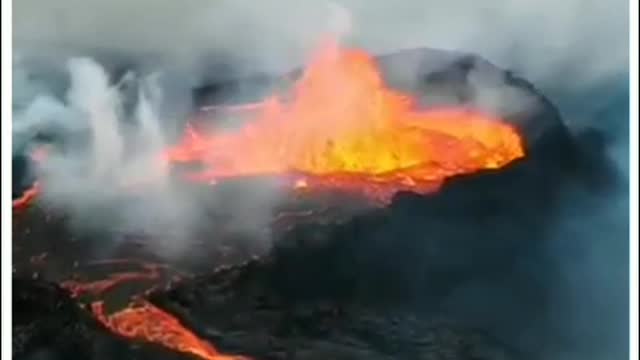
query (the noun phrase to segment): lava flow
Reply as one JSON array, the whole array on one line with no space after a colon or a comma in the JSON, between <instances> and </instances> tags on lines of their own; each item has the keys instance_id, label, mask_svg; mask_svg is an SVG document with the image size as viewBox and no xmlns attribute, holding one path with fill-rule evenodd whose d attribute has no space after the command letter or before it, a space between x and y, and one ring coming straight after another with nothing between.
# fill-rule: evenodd
<instances>
[{"instance_id":1,"label":"lava flow","mask_svg":"<svg viewBox=\"0 0 640 360\"><path fill-rule=\"evenodd\" d=\"M112 314L106 314L103 301L92 301L91 310L96 319L112 332L126 338L157 344L178 352L187 353L205 360L246 360L246 357L222 354L206 341L199 338L192 332L182 325L178 319L147 301L137 300L124 308ZM96 265L105 264L130 264L137 263L141 265L143 271L134 271L115 273L102 280L84 282L75 280L69 280L61 283L62 287L67 289L72 297L77 298L84 295L104 296L105 293L126 282L146 280L156 280L161 276L160 269L167 266L158 264L123 259L119 260L106 260L91 263Z\"/></svg>"},{"instance_id":2,"label":"lava flow","mask_svg":"<svg viewBox=\"0 0 640 360\"><path fill-rule=\"evenodd\" d=\"M165 153L169 163L201 163L205 169L185 174L189 180L212 182L222 179L246 176L281 176L290 180L292 188L333 188L360 192L375 200L388 201L394 193L403 190L426 193L437 189L448 176L501 167L524 155L521 138L513 127L492 116L462 107L418 109L410 96L391 89L385 85L372 57L364 51L342 48L334 41L326 41L317 51L291 92L285 96L274 95L257 105L237 110L249 114L251 121L236 130L197 131L191 126L181 141Z\"/></svg>"},{"instance_id":3,"label":"lava flow","mask_svg":"<svg viewBox=\"0 0 640 360\"><path fill-rule=\"evenodd\" d=\"M111 331L125 337L159 344L176 351L191 354L205 360L242 360L248 358L240 356L222 354L207 342L199 338L187 329L174 317L148 302L142 302L138 304L133 304L123 310L110 315L105 314L102 302L93 302L91 308L96 318Z\"/></svg>"},{"instance_id":4,"label":"lava flow","mask_svg":"<svg viewBox=\"0 0 640 360\"><path fill-rule=\"evenodd\" d=\"M21 211L26 209L38 195L40 192L40 186L38 182L35 182L31 187L24 191L20 197L13 200L12 205L14 211Z\"/></svg>"},{"instance_id":5,"label":"lava flow","mask_svg":"<svg viewBox=\"0 0 640 360\"><path fill-rule=\"evenodd\" d=\"M30 187L23 191L21 196L13 200L12 205L13 210L17 212L24 210L29 207L32 202L37 198L41 191L41 186L39 182L35 181ZM48 146L40 146L33 151L30 155L32 161L37 164L44 162L48 156L49 150Z\"/></svg>"},{"instance_id":6,"label":"lava flow","mask_svg":"<svg viewBox=\"0 0 640 360\"><path fill-rule=\"evenodd\" d=\"M68 280L61 283L60 285L69 291L72 297L79 297L88 294L98 296L114 288L123 283L133 281L156 280L162 276L160 269L166 267L162 265L150 263L141 263L142 271L135 271L112 273L108 278L94 281L88 281ZM123 263L126 261L108 261L96 262L96 264Z\"/></svg>"}]
</instances>

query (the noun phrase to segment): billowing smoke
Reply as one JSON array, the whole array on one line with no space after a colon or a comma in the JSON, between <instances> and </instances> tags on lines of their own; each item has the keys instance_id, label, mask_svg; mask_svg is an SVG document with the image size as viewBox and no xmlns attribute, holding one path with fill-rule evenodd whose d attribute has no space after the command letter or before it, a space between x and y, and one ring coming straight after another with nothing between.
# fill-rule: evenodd
<instances>
[{"instance_id":1,"label":"billowing smoke","mask_svg":"<svg viewBox=\"0 0 640 360\"><path fill-rule=\"evenodd\" d=\"M14 3L15 50L20 56L14 65L14 141L18 147L29 147L35 134L52 128L74 139L68 146L77 149L54 155L43 173L49 189L44 199L68 210L79 223L113 224L130 229L137 228L161 233L163 239L187 239L184 233L197 223L199 212L191 196L174 190L154 152L175 136L190 105L190 89L210 81L246 76L257 72L282 73L298 66L325 31L344 33L344 40L377 53L422 46L472 52L531 81L559 107L562 116L574 132L594 126L609 138L608 152L624 173L628 173L628 14L626 1L571 0L409 1L337 0L333 2L286 0L268 1L103 1L69 0L50 2L24 0ZM503 303L518 301L509 296L509 283L471 285L452 294L451 308L467 310L469 322L480 327L491 327L501 336L513 335L515 328L529 326L517 340L534 349L539 342L549 347L548 359L623 359L628 341L627 326L628 193L624 187L614 196L581 198L569 195L548 252L550 268L535 269L554 292L557 317L540 324L512 324L521 308ZM272 204L277 195L258 189L243 201L233 198L239 209L252 213L242 219L243 224L263 224L265 212L253 210ZM147 188L137 203L121 199L123 188L141 183ZM104 68L116 71L119 65L139 70L134 80L111 79ZM477 99L507 108L514 106L510 99L483 92ZM134 95L122 97L128 82L136 83ZM540 339L546 334L566 333L566 338ZM182 249L188 244L174 240L166 245ZM102 61L98 63L77 56L90 56ZM159 70L159 77L148 76ZM549 323L557 332L548 331Z\"/></svg>"}]
</instances>

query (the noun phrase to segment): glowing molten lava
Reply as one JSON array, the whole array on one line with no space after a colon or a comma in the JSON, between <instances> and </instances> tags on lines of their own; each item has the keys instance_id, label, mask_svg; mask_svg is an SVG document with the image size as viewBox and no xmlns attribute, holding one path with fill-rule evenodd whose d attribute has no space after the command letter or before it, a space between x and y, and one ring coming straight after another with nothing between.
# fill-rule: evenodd
<instances>
[{"instance_id":1,"label":"glowing molten lava","mask_svg":"<svg viewBox=\"0 0 640 360\"><path fill-rule=\"evenodd\" d=\"M213 181L230 177L261 175L290 175L292 188L332 187L360 191L376 199L387 200L396 192L403 189L423 193L437 189L445 178L453 175L500 167L524 155L521 139L514 128L494 117L464 108L435 108L418 111L411 97L386 87L372 57L363 51L340 48L336 42L328 41L321 46L288 96L274 96L257 105L238 110L252 115L253 119L238 130L217 130L212 133L198 132L191 126L181 142L166 153L172 163L203 163L206 169L186 174L190 180Z\"/></svg>"},{"instance_id":2,"label":"glowing molten lava","mask_svg":"<svg viewBox=\"0 0 640 360\"><path fill-rule=\"evenodd\" d=\"M160 269L164 267L163 265L150 263L141 262L142 271L117 272L110 275L105 279L93 281L88 281L68 280L61 283L60 286L68 290L73 298L78 297L88 294L98 296L126 282L150 280L157 280L162 276ZM132 263L132 261L122 260L106 260L99 262L94 262L94 264Z\"/></svg>"},{"instance_id":3,"label":"glowing molten lava","mask_svg":"<svg viewBox=\"0 0 640 360\"><path fill-rule=\"evenodd\" d=\"M29 205L33 202L40 192L40 186L38 182L35 182L30 188L26 189L20 197L13 200L12 205L14 211L20 211L24 210L29 207Z\"/></svg>"},{"instance_id":4,"label":"glowing molten lava","mask_svg":"<svg viewBox=\"0 0 640 360\"><path fill-rule=\"evenodd\" d=\"M28 208L35 199L37 198L41 191L41 187L40 183L36 181L30 187L25 190L19 198L14 199L12 203L12 207L15 212L19 212L24 210ZM30 155L32 161L38 164L44 162L48 156L49 148L45 146L40 146L33 151Z\"/></svg>"},{"instance_id":5,"label":"glowing molten lava","mask_svg":"<svg viewBox=\"0 0 640 360\"><path fill-rule=\"evenodd\" d=\"M109 330L123 337L160 345L172 350L190 354L205 360L234 360L249 359L245 357L221 354L208 342L200 338L181 324L178 319L147 301L143 300L137 300L120 310L112 314L106 314L103 301L95 301L91 303L91 310L96 319L100 322ZM76 280L63 281L60 285L68 290L71 296L75 298L86 295L103 296L118 286L133 281L156 280L161 277L161 269L167 269L166 265L145 262L132 259L110 259L90 262L89 265L134 264L141 266L141 271L134 271L120 272L109 275L106 279L84 282Z\"/></svg>"},{"instance_id":6,"label":"glowing molten lava","mask_svg":"<svg viewBox=\"0 0 640 360\"><path fill-rule=\"evenodd\" d=\"M247 359L247 357L226 355L220 353L209 343L199 338L183 326L176 318L151 304L147 302L143 302L137 305L133 305L111 315L105 315L102 302L93 302L92 311L98 320L110 330L115 333L128 338L160 344L172 350L191 354L205 360L238 360Z\"/></svg>"}]
</instances>

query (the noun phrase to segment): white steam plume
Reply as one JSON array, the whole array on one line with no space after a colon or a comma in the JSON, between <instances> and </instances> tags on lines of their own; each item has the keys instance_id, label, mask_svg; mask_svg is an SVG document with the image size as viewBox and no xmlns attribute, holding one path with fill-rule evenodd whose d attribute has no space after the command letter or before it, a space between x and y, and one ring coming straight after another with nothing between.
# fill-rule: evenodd
<instances>
[{"instance_id":1,"label":"white steam plume","mask_svg":"<svg viewBox=\"0 0 640 360\"><path fill-rule=\"evenodd\" d=\"M118 98L114 88L110 88L108 76L99 65L88 59L72 59L69 64L69 71L71 75L71 87L68 94L69 105L75 110L82 113L88 119L91 132L93 159L91 163L93 168L89 176L97 179L104 178L123 161L124 141L119 130Z\"/></svg>"},{"instance_id":2,"label":"white steam plume","mask_svg":"<svg viewBox=\"0 0 640 360\"><path fill-rule=\"evenodd\" d=\"M54 132L62 143L62 151L51 152L39 167L37 175L43 185L41 201L67 212L75 225L86 230L97 229L114 233L115 245L123 232L150 235L145 245L158 255L170 258L179 257L194 249L190 241L199 226L211 220L203 218L205 210L201 198L169 180L168 168L164 163L161 156L167 145L165 128L172 123L159 115L157 110L163 103L162 75L155 73L138 80L133 73L127 73L119 83L113 84L104 68L91 58L71 58L68 62L69 85L65 96L57 96L44 88L41 93L25 96L24 106L16 106L13 134L20 146L37 146L35 139L38 134ZM258 186L251 191L228 190L215 192L218 196L208 196L206 206L224 210L234 215L233 220L226 222L226 230L248 235L261 242L273 206L280 195L275 191ZM125 86L133 86L138 88L132 93L135 103L131 111L127 111L125 102L132 99L123 98ZM28 76L14 79L14 89L29 89ZM27 73L21 62L16 61L14 68ZM207 241L216 242L216 234L209 234ZM253 244L263 249L266 243Z\"/></svg>"}]
</instances>

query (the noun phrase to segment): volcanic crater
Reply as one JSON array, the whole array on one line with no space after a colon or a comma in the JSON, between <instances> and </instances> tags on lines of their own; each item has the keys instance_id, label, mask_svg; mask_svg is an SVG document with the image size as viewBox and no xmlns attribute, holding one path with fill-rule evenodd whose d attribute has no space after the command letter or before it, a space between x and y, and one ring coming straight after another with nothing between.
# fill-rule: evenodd
<instances>
[{"instance_id":1,"label":"volcanic crater","mask_svg":"<svg viewBox=\"0 0 640 360\"><path fill-rule=\"evenodd\" d=\"M451 301L467 284L504 282L520 284L510 290L523 308L522 326L546 315L551 304L544 283L517 264L526 261L549 267L542 250L557 212L576 196L587 203L594 203L621 182L595 131L575 135L566 128L556 107L528 82L474 55L423 48L407 50L374 58L387 86L411 95L420 107L468 108L496 116L514 128L522 139L523 155L497 167L470 171L445 178L435 191L412 191L411 187L403 188L373 205L364 198L332 188L306 194L308 203L294 196L291 209L279 214L271 233L273 248L256 252L237 234L229 233L223 243L208 244L205 237L219 234L225 220L213 218L201 233L200 255L167 264L136 244L136 234L128 234L116 260L97 257L94 245L112 234L77 234L66 217L34 201L14 214L14 315L13 352L17 359L56 358L112 359L116 356L129 359L230 359L243 357L256 359L533 359L538 357L486 329L469 327L462 314L451 310ZM194 98L200 110L196 116L201 123L239 105L226 103L224 99L246 97L246 104L254 104L279 86L299 80L305 71L296 71L284 76L262 76L215 83L194 90ZM19 155L14 157L14 174L20 174L29 158ZM212 186L179 178L205 195ZM24 189L14 189L17 199Z\"/></svg>"}]
</instances>

